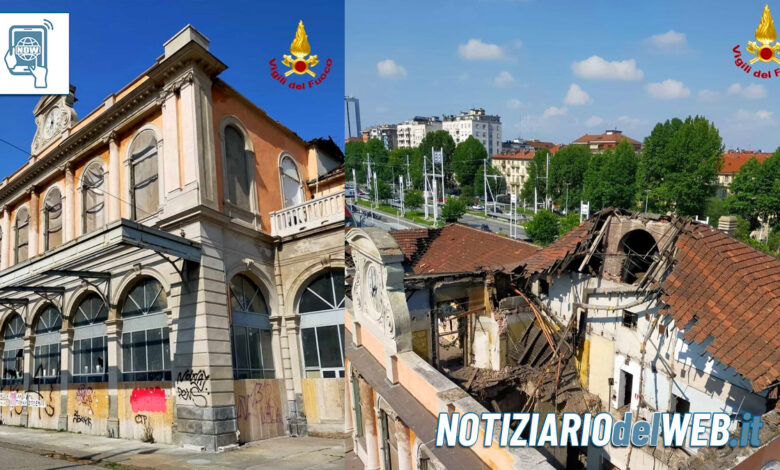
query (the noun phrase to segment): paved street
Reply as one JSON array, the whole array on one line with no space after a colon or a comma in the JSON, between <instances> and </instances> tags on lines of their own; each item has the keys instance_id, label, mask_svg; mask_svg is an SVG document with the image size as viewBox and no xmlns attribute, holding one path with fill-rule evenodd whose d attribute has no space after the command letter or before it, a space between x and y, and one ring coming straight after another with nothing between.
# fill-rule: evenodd
<instances>
[{"instance_id":1,"label":"paved street","mask_svg":"<svg viewBox=\"0 0 780 470\"><path fill-rule=\"evenodd\" d=\"M156 470L191 469L260 469L281 468L293 470L340 470L344 468L344 446L342 440L311 437L284 437L254 442L233 450L217 453L204 453L171 445L142 443L138 441L7 426L0 426L0 468L26 469L105 468L152 468Z\"/></svg>"}]
</instances>

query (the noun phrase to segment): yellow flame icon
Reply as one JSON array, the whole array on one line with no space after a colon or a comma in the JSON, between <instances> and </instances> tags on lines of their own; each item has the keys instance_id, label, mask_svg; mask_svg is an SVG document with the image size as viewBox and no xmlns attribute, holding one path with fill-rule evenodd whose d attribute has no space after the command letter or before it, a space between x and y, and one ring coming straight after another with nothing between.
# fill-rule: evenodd
<instances>
[{"instance_id":1,"label":"yellow flame icon","mask_svg":"<svg viewBox=\"0 0 780 470\"><path fill-rule=\"evenodd\" d=\"M768 4L764 8L760 23L755 32L756 40L763 44L767 45L776 40L777 36L770 10Z\"/></svg>"},{"instance_id":2,"label":"yellow flame icon","mask_svg":"<svg viewBox=\"0 0 780 470\"><path fill-rule=\"evenodd\" d=\"M300 20L298 25L295 37L290 47L290 52L297 57L303 57L309 54L311 51L306 32L302 20ZM771 16L770 18L770 24L771 22Z\"/></svg>"}]
</instances>

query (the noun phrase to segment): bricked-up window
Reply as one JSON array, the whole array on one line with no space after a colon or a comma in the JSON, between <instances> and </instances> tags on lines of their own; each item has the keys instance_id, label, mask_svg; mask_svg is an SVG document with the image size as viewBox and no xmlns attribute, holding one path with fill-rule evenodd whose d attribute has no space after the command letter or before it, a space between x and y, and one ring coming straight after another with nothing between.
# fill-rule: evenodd
<instances>
[{"instance_id":1,"label":"bricked-up window","mask_svg":"<svg viewBox=\"0 0 780 470\"><path fill-rule=\"evenodd\" d=\"M344 352L344 273L340 270L333 270L318 276L305 287L301 295L298 306L298 312L301 316L300 326L302 347L306 377L319 378L345 377L343 360Z\"/></svg>"},{"instance_id":2,"label":"bricked-up window","mask_svg":"<svg viewBox=\"0 0 780 470\"><path fill-rule=\"evenodd\" d=\"M170 365L169 334L167 323L167 297L162 285L154 278L142 278L129 292L124 302L121 313L123 319L122 330L122 381L159 381L171 379Z\"/></svg>"},{"instance_id":3,"label":"bricked-up window","mask_svg":"<svg viewBox=\"0 0 780 470\"><path fill-rule=\"evenodd\" d=\"M105 177L103 168L99 163L95 162L87 167L84 172L82 179L82 207L83 233L89 233L104 225L105 221L104 201L105 197Z\"/></svg>"},{"instance_id":4,"label":"bricked-up window","mask_svg":"<svg viewBox=\"0 0 780 470\"><path fill-rule=\"evenodd\" d=\"M107 373L108 367L107 356L106 321L108 317L108 310L102 299L96 294L89 294L79 304L74 314L73 321L74 330L73 337L73 382L77 383L94 382L105 382L108 378Z\"/></svg>"},{"instance_id":5,"label":"bricked-up window","mask_svg":"<svg viewBox=\"0 0 780 470\"><path fill-rule=\"evenodd\" d=\"M234 379L262 378L275 378L272 347L272 338L268 316L268 308L264 297L257 284L246 276L240 274L233 277L230 284L231 314L232 318L231 333L231 348L233 363Z\"/></svg>"},{"instance_id":6,"label":"bricked-up window","mask_svg":"<svg viewBox=\"0 0 780 470\"><path fill-rule=\"evenodd\" d=\"M282 185L283 201L284 207L294 206L303 202L303 193L300 176L295 163L290 156L284 156L281 161L280 169Z\"/></svg>"},{"instance_id":7,"label":"bricked-up window","mask_svg":"<svg viewBox=\"0 0 780 470\"><path fill-rule=\"evenodd\" d=\"M23 352L24 344L25 324L20 315L14 314L12 318L7 322L3 330L4 345L3 356L3 366L2 385L19 385L23 383L24 369L24 357Z\"/></svg>"},{"instance_id":8,"label":"bricked-up window","mask_svg":"<svg viewBox=\"0 0 780 470\"><path fill-rule=\"evenodd\" d=\"M159 208L158 151L158 142L153 130L148 129L141 132L134 138L130 152L130 163L132 167L131 175L131 195L132 219L137 220L155 214Z\"/></svg>"},{"instance_id":9,"label":"bricked-up window","mask_svg":"<svg viewBox=\"0 0 780 470\"><path fill-rule=\"evenodd\" d=\"M35 335L35 347L33 357L33 363L34 369L33 376L35 384L51 384L60 382L60 331L62 324L62 318L59 309L53 305L49 305L41 312L36 321L34 329Z\"/></svg>"},{"instance_id":10,"label":"bricked-up window","mask_svg":"<svg viewBox=\"0 0 780 470\"><path fill-rule=\"evenodd\" d=\"M44 200L43 209L44 221L44 249L48 250L56 248L62 244L62 198L59 189L53 187L46 196Z\"/></svg>"},{"instance_id":11,"label":"bricked-up window","mask_svg":"<svg viewBox=\"0 0 780 470\"><path fill-rule=\"evenodd\" d=\"M243 133L233 126L227 125L224 130L225 145L224 146L226 153L225 158L227 169L226 193L228 202L238 207L247 211L251 211L252 207L250 202L252 177L250 172L255 170L250 167L246 149L246 144Z\"/></svg>"},{"instance_id":12,"label":"bricked-up window","mask_svg":"<svg viewBox=\"0 0 780 470\"><path fill-rule=\"evenodd\" d=\"M16 215L15 230L15 262L17 263L25 261L28 257L29 229L29 213L27 208L23 207L18 210Z\"/></svg>"}]
</instances>

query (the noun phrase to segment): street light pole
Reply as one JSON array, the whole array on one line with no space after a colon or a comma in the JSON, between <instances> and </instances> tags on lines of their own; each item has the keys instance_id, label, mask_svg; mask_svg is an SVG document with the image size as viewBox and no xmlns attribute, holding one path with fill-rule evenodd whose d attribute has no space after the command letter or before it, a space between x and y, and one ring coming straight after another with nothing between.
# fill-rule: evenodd
<instances>
[{"instance_id":1,"label":"street light pole","mask_svg":"<svg viewBox=\"0 0 780 470\"><path fill-rule=\"evenodd\" d=\"M648 198L650 190L645 189L647 190L645 190L646 195L645 208L644 212L647 213L648 209Z\"/></svg>"}]
</instances>

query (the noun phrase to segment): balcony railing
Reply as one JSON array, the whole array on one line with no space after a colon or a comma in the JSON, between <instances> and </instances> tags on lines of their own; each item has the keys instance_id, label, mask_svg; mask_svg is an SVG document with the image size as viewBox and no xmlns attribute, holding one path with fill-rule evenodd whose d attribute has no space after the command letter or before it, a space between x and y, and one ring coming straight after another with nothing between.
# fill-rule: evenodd
<instances>
[{"instance_id":1,"label":"balcony railing","mask_svg":"<svg viewBox=\"0 0 780 470\"><path fill-rule=\"evenodd\" d=\"M284 237L333 223L343 222L345 211L344 191L336 194L330 195L307 201L301 204L277 211L271 212L272 235Z\"/></svg>"}]
</instances>

